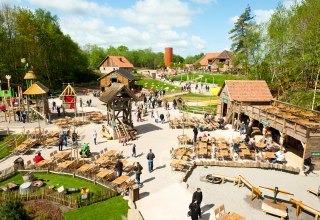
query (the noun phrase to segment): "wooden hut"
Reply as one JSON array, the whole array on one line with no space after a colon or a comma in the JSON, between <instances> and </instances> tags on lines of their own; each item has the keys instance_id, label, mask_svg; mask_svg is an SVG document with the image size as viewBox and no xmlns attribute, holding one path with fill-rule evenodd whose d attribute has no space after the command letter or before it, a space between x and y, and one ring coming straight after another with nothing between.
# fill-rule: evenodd
<instances>
[{"instance_id":1,"label":"wooden hut","mask_svg":"<svg viewBox=\"0 0 320 220\"><path fill-rule=\"evenodd\" d=\"M28 113L27 118L28 116L28 121L30 121L30 117L29 116L30 110L34 113L42 118L47 121L49 120L49 112L50 114L49 107L47 94L50 90L45 86L39 82L34 82L23 94L23 95L27 95L27 103Z\"/></svg>"},{"instance_id":2,"label":"wooden hut","mask_svg":"<svg viewBox=\"0 0 320 220\"><path fill-rule=\"evenodd\" d=\"M99 99L106 104L107 108L107 121L108 125L112 127L112 131L113 133L114 139L120 138L125 136L129 138L130 136L129 131L133 129L132 114L131 109L132 111L132 101L137 101L136 97L129 89L126 85L118 83L113 83L100 97Z\"/></svg>"},{"instance_id":3,"label":"wooden hut","mask_svg":"<svg viewBox=\"0 0 320 220\"><path fill-rule=\"evenodd\" d=\"M100 89L101 91L105 91L111 84L116 83L121 83L128 87L130 89L132 89L134 87L135 77L127 71L122 69L118 69L120 70L114 70L110 72L99 78L98 77L98 81L100 81Z\"/></svg>"},{"instance_id":4,"label":"wooden hut","mask_svg":"<svg viewBox=\"0 0 320 220\"><path fill-rule=\"evenodd\" d=\"M68 84L60 95L59 97L62 101L62 106L63 104L64 109L74 109L75 115L76 117L77 113L77 108L76 104L77 100L77 96L76 92L72 86L68 83Z\"/></svg>"}]
</instances>

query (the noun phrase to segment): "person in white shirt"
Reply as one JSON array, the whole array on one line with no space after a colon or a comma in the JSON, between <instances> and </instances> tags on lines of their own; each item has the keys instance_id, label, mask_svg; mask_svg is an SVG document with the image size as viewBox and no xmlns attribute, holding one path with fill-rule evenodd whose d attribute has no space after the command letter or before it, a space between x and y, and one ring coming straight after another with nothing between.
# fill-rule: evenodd
<instances>
[{"instance_id":1,"label":"person in white shirt","mask_svg":"<svg viewBox=\"0 0 320 220\"><path fill-rule=\"evenodd\" d=\"M285 154L281 151L277 151L275 154L277 158L272 161L274 163L278 161L279 162L283 162L285 159Z\"/></svg>"}]
</instances>

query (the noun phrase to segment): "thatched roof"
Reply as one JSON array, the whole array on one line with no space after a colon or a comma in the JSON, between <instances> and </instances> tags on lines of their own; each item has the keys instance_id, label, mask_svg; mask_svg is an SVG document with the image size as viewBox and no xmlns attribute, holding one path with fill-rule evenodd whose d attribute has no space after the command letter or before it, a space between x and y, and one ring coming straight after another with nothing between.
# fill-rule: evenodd
<instances>
[{"instance_id":1,"label":"thatched roof","mask_svg":"<svg viewBox=\"0 0 320 220\"><path fill-rule=\"evenodd\" d=\"M227 93L229 97L230 101L255 102L270 102L273 98L271 93L265 80L225 80L225 81L218 95L219 95L219 97L223 90L224 91L225 91L224 87L226 87Z\"/></svg>"},{"instance_id":2,"label":"thatched roof","mask_svg":"<svg viewBox=\"0 0 320 220\"><path fill-rule=\"evenodd\" d=\"M116 97L117 98L119 93L120 93L122 97L129 97L136 101L138 100L136 96L132 93L126 85L119 83L112 83L112 85L100 96L99 100L105 103L109 103L113 101Z\"/></svg>"},{"instance_id":3,"label":"thatched roof","mask_svg":"<svg viewBox=\"0 0 320 220\"><path fill-rule=\"evenodd\" d=\"M77 95L76 92L73 87L72 87L69 83L60 95L59 97L64 96L75 96Z\"/></svg>"},{"instance_id":4,"label":"thatched roof","mask_svg":"<svg viewBox=\"0 0 320 220\"><path fill-rule=\"evenodd\" d=\"M49 89L45 86L39 82L36 82L34 83L22 94L27 95L38 95L45 94L49 92Z\"/></svg>"},{"instance_id":5,"label":"thatched roof","mask_svg":"<svg viewBox=\"0 0 320 220\"><path fill-rule=\"evenodd\" d=\"M25 80L32 80L37 78L33 71L31 70L27 72L24 77Z\"/></svg>"}]
</instances>

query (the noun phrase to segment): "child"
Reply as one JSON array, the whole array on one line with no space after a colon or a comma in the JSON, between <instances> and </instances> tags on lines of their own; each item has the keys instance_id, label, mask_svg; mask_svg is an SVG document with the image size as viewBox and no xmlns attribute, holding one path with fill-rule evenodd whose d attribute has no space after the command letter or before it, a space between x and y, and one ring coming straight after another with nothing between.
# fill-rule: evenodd
<instances>
[{"instance_id":1,"label":"child","mask_svg":"<svg viewBox=\"0 0 320 220\"><path fill-rule=\"evenodd\" d=\"M126 145L127 147L127 142L128 140L125 136L122 140L123 146L125 146Z\"/></svg>"}]
</instances>

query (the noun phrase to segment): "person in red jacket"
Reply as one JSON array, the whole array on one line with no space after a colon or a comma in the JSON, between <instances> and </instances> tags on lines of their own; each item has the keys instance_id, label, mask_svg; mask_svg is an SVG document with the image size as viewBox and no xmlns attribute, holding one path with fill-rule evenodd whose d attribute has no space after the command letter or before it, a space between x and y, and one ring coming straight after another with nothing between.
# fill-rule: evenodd
<instances>
[{"instance_id":1,"label":"person in red jacket","mask_svg":"<svg viewBox=\"0 0 320 220\"><path fill-rule=\"evenodd\" d=\"M35 156L34 161L36 163L37 163L45 159L42 157L40 152Z\"/></svg>"}]
</instances>

